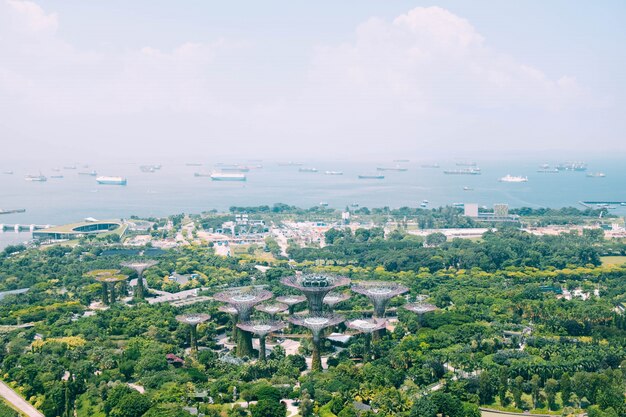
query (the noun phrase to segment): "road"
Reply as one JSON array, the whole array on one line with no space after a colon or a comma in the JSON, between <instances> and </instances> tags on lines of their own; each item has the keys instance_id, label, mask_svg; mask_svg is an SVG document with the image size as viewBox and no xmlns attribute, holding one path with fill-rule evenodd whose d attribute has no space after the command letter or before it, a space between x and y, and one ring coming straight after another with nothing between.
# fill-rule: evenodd
<instances>
[{"instance_id":1,"label":"road","mask_svg":"<svg viewBox=\"0 0 626 417\"><path fill-rule=\"evenodd\" d=\"M22 413L29 417L43 417L45 416L41 413L25 400L11 388L7 385L4 382L0 381L0 396L2 397Z\"/></svg>"}]
</instances>

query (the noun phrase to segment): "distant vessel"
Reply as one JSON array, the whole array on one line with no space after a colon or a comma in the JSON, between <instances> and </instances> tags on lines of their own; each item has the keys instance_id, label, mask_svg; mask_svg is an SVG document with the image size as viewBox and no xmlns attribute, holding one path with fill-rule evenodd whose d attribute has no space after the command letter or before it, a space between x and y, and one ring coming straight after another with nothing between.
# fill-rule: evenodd
<instances>
[{"instance_id":1,"label":"distant vessel","mask_svg":"<svg viewBox=\"0 0 626 417\"><path fill-rule=\"evenodd\" d=\"M463 189L465 191L472 191L473 189L473 188L466 186L464 186Z\"/></svg>"},{"instance_id":2,"label":"distant vessel","mask_svg":"<svg viewBox=\"0 0 626 417\"><path fill-rule=\"evenodd\" d=\"M556 168L550 168L548 167L546 168L543 167L537 170L538 173L559 173L560 171Z\"/></svg>"},{"instance_id":3,"label":"distant vessel","mask_svg":"<svg viewBox=\"0 0 626 417\"><path fill-rule=\"evenodd\" d=\"M422 164L421 167L424 168L440 168L440 165L438 163L434 163L432 164Z\"/></svg>"},{"instance_id":4,"label":"distant vessel","mask_svg":"<svg viewBox=\"0 0 626 417\"><path fill-rule=\"evenodd\" d=\"M343 171L325 171L325 175L343 175Z\"/></svg>"},{"instance_id":5,"label":"distant vessel","mask_svg":"<svg viewBox=\"0 0 626 417\"><path fill-rule=\"evenodd\" d=\"M38 175L27 175L24 177L26 181L35 182L43 182L47 181L47 177L41 174L41 173Z\"/></svg>"},{"instance_id":6,"label":"distant vessel","mask_svg":"<svg viewBox=\"0 0 626 417\"><path fill-rule=\"evenodd\" d=\"M56 175L51 175L50 178L58 179L63 178L65 177L62 175L58 175L58 174Z\"/></svg>"},{"instance_id":7,"label":"distant vessel","mask_svg":"<svg viewBox=\"0 0 626 417\"><path fill-rule=\"evenodd\" d=\"M392 171L403 172L408 170L408 168L401 167L397 166L393 167L377 167L377 171Z\"/></svg>"},{"instance_id":8,"label":"distant vessel","mask_svg":"<svg viewBox=\"0 0 626 417\"><path fill-rule=\"evenodd\" d=\"M407 163L411 161L408 159L394 159L393 162L398 163Z\"/></svg>"},{"instance_id":9,"label":"distant vessel","mask_svg":"<svg viewBox=\"0 0 626 417\"><path fill-rule=\"evenodd\" d=\"M249 172L250 168L246 166L230 165L226 165L221 167L221 171L238 172Z\"/></svg>"},{"instance_id":10,"label":"distant vessel","mask_svg":"<svg viewBox=\"0 0 626 417\"><path fill-rule=\"evenodd\" d=\"M427 203L422 202L420 205L421 208L425 208L427 207Z\"/></svg>"},{"instance_id":11,"label":"distant vessel","mask_svg":"<svg viewBox=\"0 0 626 417\"><path fill-rule=\"evenodd\" d=\"M68 166L64 166L63 168L67 170L75 170L77 168L76 165L70 165Z\"/></svg>"},{"instance_id":12,"label":"distant vessel","mask_svg":"<svg viewBox=\"0 0 626 417\"><path fill-rule=\"evenodd\" d=\"M351 205L351 207L356 208L360 207L359 206L359 204L355 202L354 201Z\"/></svg>"},{"instance_id":13,"label":"distant vessel","mask_svg":"<svg viewBox=\"0 0 626 417\"><path fill-rule=\"evenodd\" d=\"M196 177L210 177L211 175L212 174L207 174L195 172L194 175Z\"/></svg>"},{"instance_id":14,"label":"distant vessel","mask_svg":"<svg viewBox=\"0 0 626 417\"><path fill-rule=\"evenodd\" d=\"M587 169L587 165L583 162L564 162L566 163L558 164L556 168L560 171L586 171Z\"/></svg>"},{"instance_id":15,"label":"distant vessel","mask_svg":"<svg viewBox=\"0 0 626 417\"><path fill-rule=\"evenodd\" d=\"M154 173L156 170L155 166L151 165L141 165L140 168L141 172L148 173Z\"/></svg>"},{"instance_id":16,"label":"distant vessel","mask_svg":"<svg viewBox=\"0 0 626 417\"><path fill-rule=\"evenodd\" d=\"M94 170L87 172L79 172L78 175L87 176L97 176L97 172Z\"/></svg>"},{"instance_id":17,"label":"distant vessel","mask_svg":"<svg viewBox=\"0 0 626 417\"><path fill-rule=\"evenodd\" d=\"M456 166L469 167L476 167L478 163L474 162L461 161L456 163Z\"/></svg>"},{"instance_id":18,"label":"distant vessel","mask_svg":"<svg viewBox=\"0 0 626 417\"><path fill-rule=\"evenodd\" d=\"M480 175L481 173L480 168L470 168L468 169L463 169L447 170L443 170L444 174L451 175Z\"/></svg>"},{"instance_id":19,"label":"distant vessel","mask_svg":"<svg viewBox=\"0 0 626 417\"><path fill-rule=\"evenodd\" d=\"M384 179L385 177L384 175L380 174L362 174L358 175L359 180L360 179Z\"/></svg>"},{"instance_id":20,"label":"distant vessel","mask_svg":"<svg viewBox=\"0 0 626 417\"><path fill-rule=\"evenodd\" d=\"M597 178L602 178L606 177L606 174L602 172L595 172L591 173L587 173L586 177Z\"/></svg>"},{"instance_id":21,"label":"distant vessel","mask_svg":"<svg viewBox=\"0 0 626 417\"><path fill-rule=\"evenodd\" d=\"M455 202L457 203L453 203L452 206L457 208L461 208L464 207L464 203L463 203Z\"/></svg>"},{"instance_id":22,"label":"distant vessel","mask_svg":"<svg viewBox=\"0 0 626 417\"><path fill-rule=\"evenodd\" d=\"M512 176L508 174L507 175L499 179L500 182L509 182L516 183L527 182L528 178L524 176Z\"/></svg>"},{"instance_id":23,"label":"distant vessel","mask_svg":"<svg viewBox=\"0 0 626 417\"><path fill-rule=\"evenodd\" d=\"M0 209L0 214L8 214L19 213L23 213L27 210L23 209Z\"/></svg>"},{"instance_id":24,"label":"distant vessel","mask_svg":"<svg viewBox=\"0 0 626 417\"><path fill-rule=\"evenodd\" d=\"M246 181L246 175L241 173L227 173L221 172L219 173L214 173L210 175L211 180L216 181Z\"/></svg>"},{"instance_id":25,"label":"distant vessel","mask_svg":"<svg viewBox=\"0 0 626 417\"><path fill-rule=\"evenodd\" d=\"M328 202L325 202L323 201L318 204L323 207L327 207L329 205Z\"/></svg>"},{"instance_id":26,"label":"distant vessel","mask_svg":"<svg viewBox=\"0 0 626 417\"><path fill-rule=\"evenodd\" d=\"M313 168L301 167L303 168L299 168L299 172L303 172L314 173L318 172L318 170L317 168Z\"/></svg>"},{"instance_id":27,"label":"distant vessel","mask_svg":"<svg viewBox=\"0 0 626 417\"><path fill-rule=\"evenodd\" d=\"M187 163L184 165L189 166L202 166L202 164L200 163Z\"/></svg>"},{"instance_id":28,"label":"distant vessel","mask_svg":"<svg viewBox=\"0 0 626 417\"><path fill-rule=\"evenodd\" d=\"M303 163L296 162L290 161L288 162L281 162L277 164L280 166L302 166L303 164Z\"/></svg>"},{"instance_id":29,"label":"distant vessel","mask_svg":"<svg viewBox=\"0 0 626 417\"><path fill-rule=\"evenodd\" d=\"M127 185L127 179L123 177L117 176L100 176L96 178L97 183L103 185Z\"/></svg>"},{"instance_id":30,"label":"distant vessel","mask_svg":"<svg viewBox=\"0 0 626 417\"><path fill-rule=\"evenodd\" d=\"M3 171L3 174L9 175L13 175L14 173L13 171L9 170L5 171Z\"/></svg>"}]
</instances>

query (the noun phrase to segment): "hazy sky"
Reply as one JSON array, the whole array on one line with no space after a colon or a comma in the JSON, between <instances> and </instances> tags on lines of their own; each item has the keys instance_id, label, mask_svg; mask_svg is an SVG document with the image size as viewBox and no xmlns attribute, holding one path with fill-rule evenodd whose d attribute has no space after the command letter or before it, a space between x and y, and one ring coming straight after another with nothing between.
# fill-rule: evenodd
<instances>
[{"instance_id":1,"label":"hazy sky","mask_svg":"<svg viewBox=\"0 0 626 417\"><path fill-rule=\"evenodd\" d=\"M0 0L0 142L3 154L31 152L38 156L82 157L93 152L106 157L141 153L149 157L234 155L285 158L427 156L435 154L488 152L513 154L519 150L626 152L626 3L622 1L442 1L438 2L365 0L341 1L266 1L44 0L38 1Z\"/></svg>"}]
</instances>

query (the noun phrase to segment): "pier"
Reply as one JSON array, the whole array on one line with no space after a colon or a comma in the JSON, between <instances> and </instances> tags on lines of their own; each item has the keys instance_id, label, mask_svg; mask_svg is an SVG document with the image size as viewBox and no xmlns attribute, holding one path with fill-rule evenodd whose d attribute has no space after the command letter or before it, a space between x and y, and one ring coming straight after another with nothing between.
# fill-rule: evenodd
<instances>
[{"instance_id":1,"label":"pier","mask_svg":"<svg viewBox=\"0 0 626 417\"><path fill-rule=\"evenodd\" d=\"M0 224L0 231L4 231L11 230L16 231L14 232L28 231L32 232L36 230L48 229L53 226L49 225L27 224Z\"/></svg>"}]
</instances>

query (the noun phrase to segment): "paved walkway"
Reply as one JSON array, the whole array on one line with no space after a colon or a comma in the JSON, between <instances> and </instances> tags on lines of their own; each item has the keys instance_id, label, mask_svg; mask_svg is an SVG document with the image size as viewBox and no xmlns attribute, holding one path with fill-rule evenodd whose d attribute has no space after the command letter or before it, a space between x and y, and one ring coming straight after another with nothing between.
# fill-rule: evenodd
<instances>
[{"instance_id":1,"label":"paved walkway","mask_svg":"<svg viewBox=\"0 0 626 417\"><path fill-rule=\"evenodd\" d=\"M40 412L11 388L6 384L0 380L0 396L4 398L10 404L24 414L29 417L44 417L44 415Z\"/></svg>"}]
</instances>

